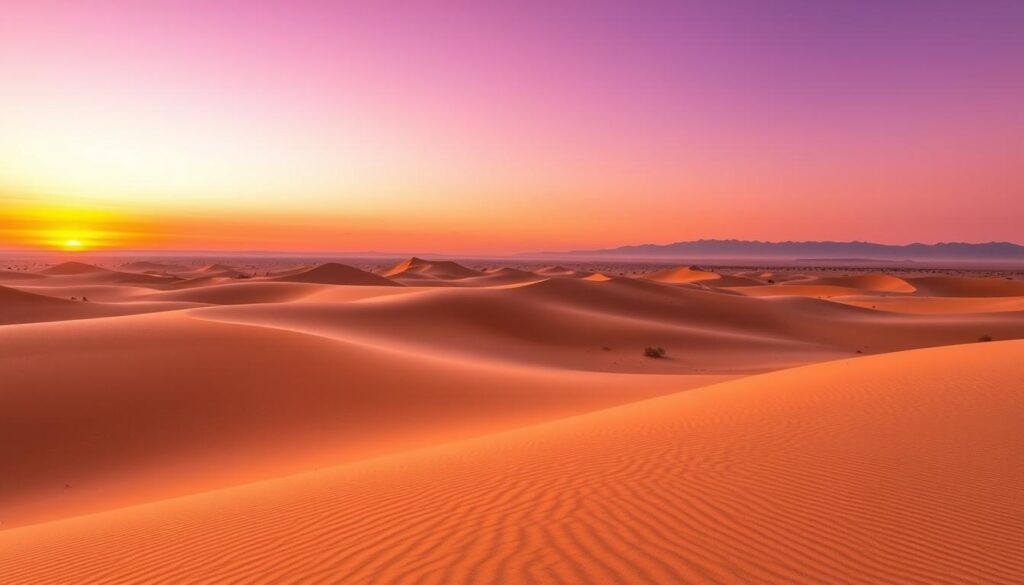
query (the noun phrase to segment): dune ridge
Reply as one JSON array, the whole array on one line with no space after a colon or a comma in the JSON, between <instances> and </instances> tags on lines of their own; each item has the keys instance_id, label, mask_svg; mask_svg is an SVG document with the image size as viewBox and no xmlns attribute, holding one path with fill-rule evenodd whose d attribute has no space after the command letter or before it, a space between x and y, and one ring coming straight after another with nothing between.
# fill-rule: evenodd
<instances>
[{"instance_id":1,"label":"dune ridge","mask_svg":"<svg viewBox=\"0 0 1024 585\"><path fill-rule=\"evenodd\" d=\"M447 279L451 280L483 276L482 272L467 268L453 261L435 261L425 260L417 257L413 257L398 263L382 272L383 277L422 279L422 278L435 279Z\"/></svg>"},{"instance_id":2,"label":"dune ridge","mask_svg":"<svg viewBox=\"0 0 1024 585\"><path fill-rule=\"evenodd\" d=\"M783 284L790 286L795 285L806 286L817 286L838 287L876 292L909 293L916 292L917 288L906 279L886 274L866 274L862 275L855 275L832 277L819 277L800 280L790 280Z\"/></svg>"},{"instance_id":3,"label":"dune ridge","mask_svg":"<svg viewBox=\"0 0 1024 585\"><path fill-rule=\"evenodd\" d=\"M304 271L277 277L269 279L278 282L294 282L339 285L362 286L401 286L401 284L384 277L347 265L336 263L326 263Z\"/></svg>"},{"instance_id":4,"label":"dune ridge","mask_svg":"<svg viewBox=\"0 0 1024 585\"><path fill-rule=\"evenodd\" d=\"M110 270L90 264L73 261L68 261L38 271L42 274L62 276L72 275L91 274L110 272Z\"/></svg>"}]
</instances>

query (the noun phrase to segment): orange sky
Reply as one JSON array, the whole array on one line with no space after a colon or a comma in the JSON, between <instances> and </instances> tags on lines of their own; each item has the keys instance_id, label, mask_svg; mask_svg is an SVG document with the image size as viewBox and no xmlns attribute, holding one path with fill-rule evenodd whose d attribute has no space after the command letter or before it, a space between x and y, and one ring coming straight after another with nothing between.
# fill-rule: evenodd
<instances>
[{"instance_id":1,"label":"orange sky","mask_svg":"<svg viewBox=\"0 0 1024 585\"><path fill-rule=\"evenodd\" d=\"M11 7L0 26L0 248L59 248L74 240L84 249L168 249L489 253L588 248L706 238L781 240L965 241L1018 240L1024 213L1024 52L1020 3L925 5L898 1L885 12L801 2L767 8L764 3L669 2L558 4L524 2L514 8L452 2L413 3L403 12L318 1L89 3L42 0Z\"/></svg>"}]
</instances>

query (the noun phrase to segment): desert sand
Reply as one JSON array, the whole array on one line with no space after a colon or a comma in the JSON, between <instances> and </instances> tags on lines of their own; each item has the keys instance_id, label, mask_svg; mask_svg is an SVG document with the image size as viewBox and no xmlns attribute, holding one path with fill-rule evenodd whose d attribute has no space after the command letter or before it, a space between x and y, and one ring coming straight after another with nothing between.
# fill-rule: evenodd
<instances>
[{"instance_id":1,"label":"desert sand","mask_svg":"<svg viewBox=\"0 0 1024 585\"><path fill-rule=\"evenodd\" d=\"M466 265L446 260L412 258L389 265L225 263L184 259L39 263L0 273L0 583L239 582L465 583L1020 583L1024 572L1024 277L753 268ZM663 359L644 356L647 346L665 348Z\"/></svg>"}]
</instances>

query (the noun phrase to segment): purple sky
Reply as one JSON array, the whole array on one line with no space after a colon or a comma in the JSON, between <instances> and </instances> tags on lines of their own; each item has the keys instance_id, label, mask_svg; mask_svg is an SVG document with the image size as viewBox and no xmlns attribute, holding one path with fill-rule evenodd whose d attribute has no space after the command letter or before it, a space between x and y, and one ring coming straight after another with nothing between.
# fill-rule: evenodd
<instances>
[{"instance_id":1,"label":"purple sky","mask_svg":"<svg viewBox=\"0 0 1024 585\"><path fill-rule=\"evenodd\" d=\"M5 2L0 26L0 204L0 243L25 243L45 232L91 232L95 240L140 244L122 225L144 223L160 246L473 251L505 251L722 237L769 239L867 239L886 242L1017 240L1024 214L1024 2L456 2L59 2ZM98 208L118 220L84 220L51 219L43 209Z\"/></svg>"}]
</instances>

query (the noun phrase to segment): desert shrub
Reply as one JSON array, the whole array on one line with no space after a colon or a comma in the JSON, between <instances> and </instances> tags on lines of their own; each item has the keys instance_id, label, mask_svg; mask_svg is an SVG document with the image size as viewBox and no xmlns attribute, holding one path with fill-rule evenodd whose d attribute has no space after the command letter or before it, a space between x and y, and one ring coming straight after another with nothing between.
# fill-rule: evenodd
<instances>
[{"instance_id":1,"label":"desert shrub","mask_svg":"<svg viewBox=\"0 0 1024 585\"><path fill-rule=\"evenodd\" d=\"M980 342L989 342L993 341L993 340L992 336L988 335L984 335L978 338L979 343Z\"/></svg>"},{"instance_id":2,"label":"desert shrub","mask_svg":"<svg viewBox=\"0 0 1024 585\"><path fill-rule=\"evenodd\" d=\"M657 358L664 358L667 352L661 347L649 346L644 349L644 354L646 357Z\"/></svg>"}]
</instances>

